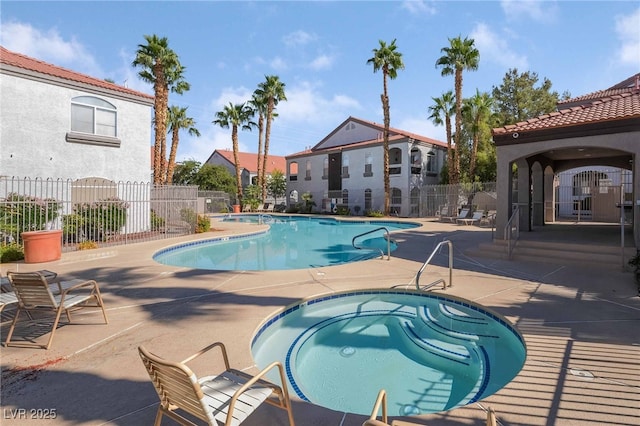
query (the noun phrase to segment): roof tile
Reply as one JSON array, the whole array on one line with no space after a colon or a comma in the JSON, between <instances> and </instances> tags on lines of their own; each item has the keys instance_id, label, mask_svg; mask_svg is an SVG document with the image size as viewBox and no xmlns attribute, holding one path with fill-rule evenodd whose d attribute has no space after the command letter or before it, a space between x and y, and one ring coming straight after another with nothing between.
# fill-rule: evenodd
<instances>
[{"instance_id":1,"label":"roof tile","mask_svg":"<svg viewBox=\"0 0 640 426\"><path fill-rule=\"evenodd\" d=\"M11 66L43 74L67 80L90 85L148 99L153 99L153 96L124 87L119 85L70 70L41 61L19 53L13 52L0 45L0 66L5 65Z\"/></svg>"}]
</instances>

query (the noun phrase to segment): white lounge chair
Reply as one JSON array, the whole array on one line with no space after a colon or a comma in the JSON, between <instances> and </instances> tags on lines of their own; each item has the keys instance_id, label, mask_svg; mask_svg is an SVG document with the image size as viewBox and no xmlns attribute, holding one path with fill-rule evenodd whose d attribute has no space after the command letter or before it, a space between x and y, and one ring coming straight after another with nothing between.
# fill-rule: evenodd
<instances>
[{"instance_id":1,"label":"white lounge chair","mask_svg":"<svg viewBox=\"0 0 640 426\"><path fill-rule=\"evenodd\" d=\"M478 222L482 219L484 215L484 211L479 210L481 211L475 211L470 218L460 218L455 221L459 224L471 225L476 222Z\"/></svg>"},{"instance_id":2,"label":"white lounge chair","mask_svg":"<svg viewBox=\"0 0 640 426\"><path fill-rule=\"evenodd\" d=\"M453 216L449 218L450 221L454 223L457 223L458 220L467 218L468 215L470 210L469 208L463 208L459 213L457 216Z\"/></svg>"}]
</instances>

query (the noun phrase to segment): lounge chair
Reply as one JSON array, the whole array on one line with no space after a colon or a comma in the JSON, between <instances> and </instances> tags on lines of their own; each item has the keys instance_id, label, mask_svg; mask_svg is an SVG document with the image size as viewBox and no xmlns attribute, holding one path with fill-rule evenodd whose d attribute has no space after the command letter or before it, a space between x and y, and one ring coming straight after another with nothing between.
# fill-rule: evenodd
<instances>
[{"instance_id":1,"label":"lounge chair","mask_svg":"<svg viewBox=\"0 0 640 426\"><path fill-rule=\"evenodd\" d=\"M457 223L458 220L467 218L468 215L470 210L469 208L465 208L461 209L458 215L450 217L449 220L454 223Z\"/></svg>"},{"instance_id":2,"label":"lounge chair","mask_svg":"<svg viewBox=\"0 0 640 426\"><path fill-rule=\"evenodd\" d=\"M478 222L482 219L484 215L484 211L480 210L481 211L475 211L470 218L464 217L466 218L460 218L456 219L456 223L460 224L462 223L466 225L471 225L476 222Z\"/></svg>"},{"instance_id":3,"label":"lounge chair","mask_svg":"<svg viewBox=\"0 0 640 426\"><path fill-rule=\"evenodd\" d=\"M361 426L418 426L421 424L407 422L405 421L388 423L386 393L382 388L379 392L370 417ZM493 409L489 408L487 412L486 426L497 426L496 418ZM382 419L378 421L378 413L382 408Z\"/></svg>"},{"instance_id":4,"label":"lounge chair","mask_svg":"<svg viewBox=\"0 0 640 426\"><path fill-rule=\"evenodd\" d=\"M181 362L167 361L151 353L142 346L138 347L140 356L160 399L160 404L156 415L155 426L160 426L164 414L181 424L192 425L194 424L183 415L187 414L205 421L208 425L215 426L222 424L226 426L239 425L256 409L264 402L286 410L288 414L289 425L295 426L283 368L279 362L274 362L255 376L230 368L226 349L223 343L217 342L210 345ZM216 347L220 348L225 366L225 371L218 375L198 378L186 364L188 362ZM274 368L278 369L282 386L278 386L263 379L266 373Z\"/></svg>"},{"instance_id":5,"label":"lounge chair","mask_svg":"<svg viewBox=\"0 0 640 426\"><path fill-rule=\"evenodd\" d=\"M274 204L272 203L266 203L265 205L264 212L274 212Z\"/></svg>"},{"instance_id":6,"label":"lounge chair","mask_svg":"<svg viewBox=\"0 0 640 426\"><path fill-rule=\"evenodd\" d=\"M45 276L39 272L28 272L24 273L8 272L7 276L10 282L16 298L18 306L4 345L9 346L42 347L47 350L52 343L61 314L64 311L70 324L71 320L70 310L74 308L93 307L101 308L105 323L108 324L107 316L97 283L93 280L82 280L78 279L52 284L52 286L58 286L58 293L54 294ZM29 314L33 311L41 311L48 310L55 312L55 319L52 326L49 339L46 345L42 345L34 343L18 342L11 342L12 336L20 315L24 311Z\"/></svg>"}]
</instances>

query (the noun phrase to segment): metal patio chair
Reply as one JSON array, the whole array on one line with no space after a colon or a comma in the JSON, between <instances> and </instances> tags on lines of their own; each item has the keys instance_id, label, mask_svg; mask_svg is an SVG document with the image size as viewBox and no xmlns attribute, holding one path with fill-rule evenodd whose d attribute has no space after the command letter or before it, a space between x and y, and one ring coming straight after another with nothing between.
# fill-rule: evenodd
<instances>
[{"instance_id":1,"label":"metal patio chair","mask_svg":"<svg viewBox=\"0 0 640 426\"><path fill-rule=\"evenodd\" d=\"M108 320L98 285L95 280L82 280L78 279L56 283L50 285L57 285L59 292L54 294L44 274L37 272L20 273L16 272L8 272L7 275L16 298L18 306L6 339L5 346L20 346L49 348L53 340L58 323L64 311L70 324L71 318L70 310L88 307L97 307L101 308L105 323L108 324ZM11 340L20 315L23 311L29 314L33 311L44 311L55 311L55 319L51 328L49 340L46 345L23 342L12 342Z\"/></svg>"},{"instance_id":2,"label":"metal patio chair","mask_svg":"<svg viewBox=\"0 0 640 426\"><path fill-rule=\"evenodd\" d=\"M230 368L227 352L223 343L215 342L181 362L171 362L154 355L142 346L138 347L140 356L160 399L160 405L156 415L155 426L160 426L164 414L183 425L194 425L186 415L195 417L213 426L221 425L230 426L240 425L246 418L264 402L287 411L290 426L294 426L293 414L285 380L284 370L280 362L273 362L255 376ZM188 362L216 347L220 348L226 369L221 374L198 378L186 364ZM262 379L266 373L277 367L282 387Z\"/></svg>"}]
</instances>

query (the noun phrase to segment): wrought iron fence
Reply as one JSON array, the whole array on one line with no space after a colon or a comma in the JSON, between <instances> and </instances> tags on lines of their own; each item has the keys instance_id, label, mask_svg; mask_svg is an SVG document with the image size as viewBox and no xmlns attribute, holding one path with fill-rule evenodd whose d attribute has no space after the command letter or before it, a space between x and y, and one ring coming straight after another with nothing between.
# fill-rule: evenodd
<instances>
[{"instance_id":1,"label":"wrought iron fence","mask_svg":"<svg viewBox=\"0 0 640 426\"><path fill-rule=\"evenodd\" d=\"M197 186L158 186L151 183L117 182L97 178L75 179L41 179L0 177L0 242L4 244L14 243L21 244L21 232L48 229L61 229L63 233L63 252L98 246L117 245L166 238L194 233L197 220Z\"/></svg>"}]
</instances>

